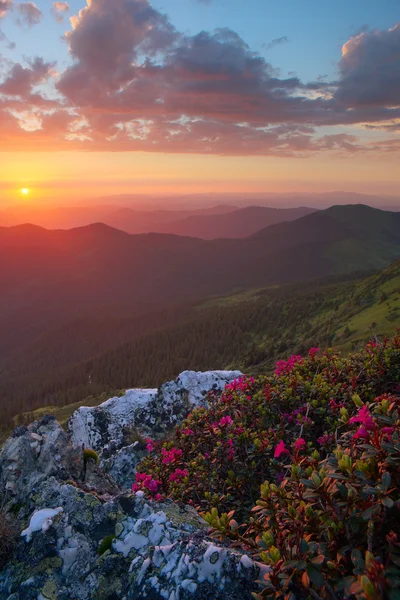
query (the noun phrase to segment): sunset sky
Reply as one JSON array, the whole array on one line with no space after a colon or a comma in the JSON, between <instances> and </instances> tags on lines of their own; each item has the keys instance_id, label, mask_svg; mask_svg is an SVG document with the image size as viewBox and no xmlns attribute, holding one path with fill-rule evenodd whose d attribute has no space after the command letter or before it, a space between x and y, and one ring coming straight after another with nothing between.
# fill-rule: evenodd
<instances>
[{"instance_id":1,"label":"sunset sky","mask_svg":"<svg viewBox=\"0 0 400 600\"><path fill-rule=\"evenodd\" d=\"M152 194L180 194L200 192L295 192L344 190L387 195L400 195L400 5L398 0L165 0L73 0L68 2L0 0L0 207L21 202L54 202L77 201L109 194L135 193Z\"/></svg>"}]
</instances>

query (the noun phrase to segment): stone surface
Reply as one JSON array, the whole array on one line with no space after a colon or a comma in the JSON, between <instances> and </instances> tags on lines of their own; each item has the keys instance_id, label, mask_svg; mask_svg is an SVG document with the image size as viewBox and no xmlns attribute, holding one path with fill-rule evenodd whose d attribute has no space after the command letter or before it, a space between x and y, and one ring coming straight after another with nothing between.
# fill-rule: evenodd
<instances>
[{"instance_id":1,"label":"stone surface","mask_svg":"<svg viewBox=\"0 0 400 600\"><path fill-rule=\"evenodd\" d=\"M151 599L156 600L251 600L251 591L256 588L255 581L259 575L259 565L238 551L218 545L207 536L208 527L197 513L189 507L182 508L170 501L155 503L146 499L142 492L107 494L102 487L89 489L88 483L73 478L79 470L66 474L65 469L76 464L65 457L76 454L68 438L54 420L32 424L21 436L9 439L0 453L0 494L5 494L9 476L13 480L15 471L7 471L11 451L15 462L22 468L22 457L30 458L24 471L23 482L10 495L6 507L17 514L22 533L12 558L0 574L0 600L66 600L72 598L79 600ZM31 447L33 433L41 431L41 448L53 467L44 473L40 458ZM51 445L55 456L62 456L61 460L51 460L47 453ZM98 485L108 481L98 473Z\"/></svg>"},{"instance_id":2,"label":"stone surface","mask_svg":"<svg viewBox=\"0 0 400 600\"><path fill-rule=\"evenodd\" d=\"M117 485L129 487L138 461L145 451L145 445L139 441L122 448L124 438L106 443L100 466L89 460L85 468L82 450L52 417L46 417L30 426L17 429L0 451L0 497L5 498L5 509L17 516L21 534L12 557L0 573L0 600L252 600L251 592L257 590L256 580L262 577L262 567L240 551L218 543L208 537L208 526L192 508L179 506L171 501L156 503L145 498L143 492L122 491ZM182 374L181 378L162 387L151 400L136 404L136 408L148 407L157 398L163 397L162 413L171 423L179 421L187 407L204 402L209 389L238 376L237 371L234 376L207 374L203 379L197 374ZM111 408L116 415L114 399L106 404L105 412ZM89 419L81 430L91 433L88 429ZM155 427L157 420L148 424ZM146 418L151 419L150 411Z\"/></svg>"},{"instance_id":3,"label":"stone surface","mask_svg":"<svg viewBox=\"0 0 400 600\"><path fill-rule=\"evenodd\" d=\"M72 415L69 426L74 446L80 446L84 445L99 452L105 447L112 442L118 447L124 446L127 429L134 429L143 435L148 435L152 437L161 437L169 430L184 419L193 407L205 404L209 392L222 390L224 386L243 374L239 371L213 371L203 372L185 371L178 376L176 380L166 383L158 389L136 389L128 390L124 396L109 399L98 407L81 407Z\"/></svg>"}]
</instances>

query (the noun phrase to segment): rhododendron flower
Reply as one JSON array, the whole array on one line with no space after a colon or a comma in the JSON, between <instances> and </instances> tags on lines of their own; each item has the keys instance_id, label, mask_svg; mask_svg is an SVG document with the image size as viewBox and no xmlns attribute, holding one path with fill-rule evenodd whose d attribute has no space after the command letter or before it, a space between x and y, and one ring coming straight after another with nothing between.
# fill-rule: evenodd
<instances>
[{"instance_id":1,"label":"rhododendron flower","mask_svg":"<svg viewBox=\"0 0 400 600\"><path fill-rule=\"evenodd\" d=\"M173 463L178 457L182 455L182 451L181 449L173 448L172 449L168 451L163 448L162 451L163 458L162 463L166 465Z\"/></svg>"},{"instance_id":2,"label":"rhododendron flower","mask_svg":"<svg viewBox=\"0 0 400 600\"><path fill-rule=\"evenodd\" d=\"M153 441L149 438L146 438L146 443L147 443L146 447L149 452L152 452L154 449L154 445Z\"/></svg>"},{"instance_id":3,"label":"rhododendron flower","mask_svg":"<svg viewBox=\"0 0 400 600\"><path fill-rule=\"evenodd\" d=\"M284 443L282 439L276 447L274 453L274 458L279 458L282 454L285 455L289 454L289 452Z\"/></svg>"},{"instance_id":4,"label":"rhododendron flower","mask_svg":"<svg viewBox=\"0 0 400 600\"><path fill-rule=\"evenodd\" d=\"M303 362L303 358L299 355L291 355L287 361L281 360L276 363L275 374L278 376L290 373L294 368L296 364L300 364Z\"/></svg>"},{"instance_id":5,"label":"rhododendron flower","mask_svg":"<svg viewBox=\"0 0 400 600\"><path fill-rule=\"evenodd\" d=\"M315 356L319 351L319 347L313 347L309 349L308 355L310 358L314 358Z\"/></svg>"},{"instance_id":6,"label":"rhododendron flower","mask_svg":"<svg viewBox=\"0 0 400 600\"><path fill-rule=\"evenodd\" d=\"M386 427L382 428L382 434L392 435L394 431L394 427Z\"/></svg>"},{"instance_id":7,"label":"rhododendron flower","mask_svg":"<svg viewBox=\"0 0 400 600\"><path fill-rule=\"evenodd\" d=\"M219 426L222 427L226 425L231 425L233 422L232 418L230 416L226 416L222 418L221 419L219 422Z\"/></svg>"},{"instance_id":8,"label":"rhododendron flower","mask_svg":"<svg viewBox=\"0 0 400 600\"><path fill-rule=\"evenodd\" d=\"M324 435L317 438L317 442L321 445L323 446L327 446L329 444L333 441L335 436L332 434L324 434Z\"/></svg>"},{"instance_id":9,"label":"rhododendron flower","mask_svg":"<svg viewBox=\"0 0 400 600\"><path fill-rule=\"evenodd\" d=\"M353 439L365 438L368 437L368 432L365 426L361 426L353 436Z\"/></svg>"},{"instance_id":10,"label":"rhododendron flower","mask_svg":"<svg viewBox=\"0 0 400 600\"><path fill-rule=\"evenodd\" d=\"M163 500L163 496L161 494L157 493L155 497L156 501L161 501Z\"/></svg>"},{"instance_id":11,"label":"rhododendron flower","mask_svg":"<svg viewBox=\"0 0 400 600\"><path fill-rule=\"evenodd\" d=\"M299 451L303 450L306 446L306 442L303 438L299 438L295 441L294 445L297 451Z\"/></svg>"},{"instance_id":12,"label":"rhododendron flower","mask_svg":"<svg viewBox=\"0 0 400 600\"><path fill-rule=\"evenodd\" d=\"M369 431L373 429L374 425L374 421L369 411L368 407L364 406L359 410L357 415L353 417L348 422L352 424L355 423L361 423L365 429Z\"/></svg>"},{"instance_id":13,"label":"rhododendron flower","mask_svg":"<svg viewBox=\"0 0 400 600\"><path fill-rule=\"evenodd\" d=\"M185 435L194 435L194 431L192 429L186 428L187 429L183 429L181 433Z\"/></svg>"},{"instance_id":14,"label":"rhododendron flower","mask_svg":"<svg viewBox=\"0 0 400 600\"><path fill-rule=\"evenodd\" d=\"M183 478L188 476L189 475L189 471L185 469L186 470L179 469L177 469L170 475L169 480L169 481L173 482L178 481Z\"/></svg>"},{"instance_id":15,"label":"rhododendron flower","mask_svg":"<svg viewBox=\"0 0 400 600\"><path fill-rule=\"evenodd\" d=\"M209 459L210 458L210 454L209 452L205 452L204 457L205 459Z\"/></svg>"}]
</instances>

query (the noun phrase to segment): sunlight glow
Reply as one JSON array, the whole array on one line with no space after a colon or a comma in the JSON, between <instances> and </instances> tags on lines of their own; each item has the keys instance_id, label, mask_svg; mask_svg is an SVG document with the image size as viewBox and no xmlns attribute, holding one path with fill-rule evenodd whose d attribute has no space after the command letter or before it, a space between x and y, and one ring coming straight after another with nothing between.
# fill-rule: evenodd
<instances>
[{"instance_id":1,"label":"sunlight glow","mask_svg":"<svg viewBox=\"0 0 400 600\"><path fill-rule=\"evenodd\" d=\"M27 196L30 192L29 188L21 188L20 192L21 192L22 195Z\"/></svg>"}]
</instances>

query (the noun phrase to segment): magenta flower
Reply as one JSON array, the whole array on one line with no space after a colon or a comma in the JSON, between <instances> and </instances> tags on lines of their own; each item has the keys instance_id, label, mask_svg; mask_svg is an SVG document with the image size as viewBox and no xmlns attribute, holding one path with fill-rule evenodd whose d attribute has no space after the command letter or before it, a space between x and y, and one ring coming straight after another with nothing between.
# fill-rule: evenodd
<instances>
[{"instance_id":1,"label":"magenta flower","mask_svg":"<svg viewBox=\"0 0 400 600\"><path fill-rule=\"evenodd\" d=\"M355 423L361 423L366 430L369 431L373 429L374 425L374 421L371 415L367 406L363 406L359 411L357 415L353 417L348 422L352 424Z\"/></svg>"},{"instance_id":2,"label":"magenta flower","mask_svg":"<svg viewBox=\"0 0 400 600\"><path fill-rule=\"evenodd\" d=\"M154 445L153 441L149 438L146 438L146 447L149 452L152 452L154 449Z\"/></svg>"},{"instance_id":3,"label":"magenta flower","mask_svg":"<svg viewBox=\"0 0 400 600\"><path fill-rule=\"evenodd\" d=\"M187 429L183 429L182 432L183 435L194 435L194 431L192 429L186 428Z\"/></svg>"},{"instance_id":4,"label":"magenta flower","mask_svg":"<svg viewBox=\"0 0 400 600\"><path fill-rule=\"evenodd\" d=\"M317 347L313 347L309 349L308 355L310 358L314 358L317 353L319 352L319 348Z\"/></svg>"},{"instance_id":5,"label":"magenta flower","mask_svg":"<svg viewBox=\"0 0 400 600\"><path fill-rule=\"evenodd\" d=\"M274 453L274 458L280 458L281 455L285 455L289 454L289 452L284 443L282 439L276 447Z\"/></svg>"},{"instance_id":6,"label":"magenta flower","mask_svg":"<svg viewBox=\"0 0 400 600\"><path fill-rule=\"evenodd\" d=\"M181 449L173 448L172 449L168 451L163 448L162 451L163 458L162 463L166 465L173 463L178 457L182 455L182 451Z\"/></svg>"},{"instance_id":7,"label":"magenta flower","mask_svg":"<svg viewBox=\"0 0 400 600\"><path fill-rule=\"evenodd\" d=\"M294 444L296 450L299 451L300 451L306 448L306 441L302 438L298 438Z\"/></svg>"},{"instance_id":8,"label":"magenta flower","mask_svg":"<svg viewBox=\"0 0 400 600\"><path fill-rule=\"evenodd\" d=\"M177 469L170 475L169 480L169 481L173 482L178 481L183 478L188 476L189 474L188 470L185 470Z\"/></svg>"},{"instance_id":9,"label":"magenta flower","mask_svg":"<svg viewBox=\"0 0 400 600\"><path fill-rule=\"evenodd\" d=\"M219 426L221 427L231 425L233 422L232 418L230 416L226 416L222 418L221 419L219 422Z\"/></svg>"}]
</instances>

